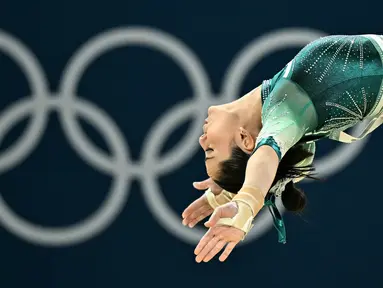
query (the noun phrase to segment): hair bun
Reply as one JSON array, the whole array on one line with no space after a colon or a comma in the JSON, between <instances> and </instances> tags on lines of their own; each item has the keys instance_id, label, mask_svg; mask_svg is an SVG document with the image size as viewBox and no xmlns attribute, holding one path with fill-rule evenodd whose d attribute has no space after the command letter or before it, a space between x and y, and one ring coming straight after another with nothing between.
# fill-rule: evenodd
<instances>
[{"instance_id":1,"label":"hair bun","mask_svg":"<svg viewBox=\"0 0 383 288\"><path fill-rule=\"evenodd\" d=\"M302 212L306 205L306 197L304 193L301 189L298 189L292 181L288 183L287 183L285 187L285 189L282 194L282 202L286 210L293 212Z\"/></svg>"}]
</instances>

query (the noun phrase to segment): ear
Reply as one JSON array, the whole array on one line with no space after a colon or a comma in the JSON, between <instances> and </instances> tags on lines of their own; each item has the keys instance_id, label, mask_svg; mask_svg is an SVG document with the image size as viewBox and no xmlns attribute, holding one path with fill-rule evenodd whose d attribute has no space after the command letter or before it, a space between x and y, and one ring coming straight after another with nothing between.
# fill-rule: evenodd
<instances>
[{"instance_id":1,"label":"ear","mask_svg":"<svg viewBox=\"0 0 383 288\"><path fill-rule=\"evenodd\" d=\"M245 129L241 127L239 130L238 136L236 140L237 143L236 144L244 151L250 153L254 150L255 146L255 140L249 132Z\"/></svg>"}]
</instances>

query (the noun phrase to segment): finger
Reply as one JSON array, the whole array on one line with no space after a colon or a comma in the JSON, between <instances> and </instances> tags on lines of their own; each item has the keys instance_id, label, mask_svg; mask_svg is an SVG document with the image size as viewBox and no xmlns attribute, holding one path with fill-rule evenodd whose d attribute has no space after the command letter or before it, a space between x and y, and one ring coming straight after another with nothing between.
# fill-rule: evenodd
<instances>
[{"instance_id":1,"label":"finger","mask_svg":"<svg viewBox=\"0 0 383 288\"><path fill-rule=\"evenodd\" d=\"M213 208L209 207L211 206L205 205L201 207L200 207L195 211L193 212L184 219L182 223L185 225L189 225L190 223L194 221L202 214L211 209Z\"/></svg>"},{"instance_id":2,"label":"finger","mask_svg":"<svg viewBox=\"0 0 383 288\"><path fill-rule=\"evenodd\" d=\"M186 218L192 213L198 209L206 204L205 202L200 199L202 198L199 198L193 202L186 208L182 214L182 217L185 218Z\"/></svg>"},{"instance_id":3,"label":"finger","mask_svg":"<svg viewBox=\"0 0 383 288\"><path fill-rule=\"evenodd\" d=\"M201 239L198 244L194 251L194 254L197 255L198 255L208 242L214 237L214 233L213 233L212 229L209 229Z\"/></svg>"},{"instance_id":4,"label":"finger","mask_svg":"<svg viewBox=\"0 0 383 288\"><path fill-rule=\"evenodd\" d=\"M205 226L208 227L212 227L218 222L221 217L222 211L221 213L222 209L221 207L217 208L216 208L211 216L207 222L205 222Z\"/></svg>"},{"instance_id":5,"label":"finger","mask_svg":"<svg viewBox=\"0 0 383 288\"><path fill-rule=\"evenodd\" d=\"M196 262L200 263L209 253L218 243L220 240L220 238L216 236L214 236L204 247L200 252L200 253L197 254L196 258Z\"/></svg>"},{"instance_id":6,"label":"finger","mask_svg":"<svg viewBox=\"0 0 383 288\"><path fill-rule=\"evenodd\" d=\"M185 221L187 218L189 223L190 221L191 220L197 218L199 215L209 209L213 209L212 208L208 202L203 199L200 198L196 200L186 208L182 214L182 216L184 219Z\"/></svg>"},{"instance_id":7,"label":"finger","mask_svg":"<svg viewBox=\"0 0 383 288\"><path fill-rule=\"evenodd\" d=\"M205 226L210 228L211 227L215 226L218 221L222 218L230 218L234 217L237 213L237 208L234 203L228 203L223 206L216 208L213 214L205 224Z\"/></svg>"},{"instance_id":8,"label":"finger","mask_svg":"<svg viewBox=\"0 0 383 288\"><path fill-rule=\"evenodd\" d=\"M197 210L190 214L191 215L187 218L193 219L197 219L199 216L207 211L215 210L209 205L207 204L203 206L197 209Z\"/></svg>"},{"instance_id":9,"label":"finger","mask_svg":"<svg viewBox=\"0 0 383 288\"><path fill-rule=\"evenodd\" d=\"M222 262L226 260L232 251L235 247L238 242L230 242L226 247L223 253L220 255L219 260Z\"/></svg>"},{"instance_id":10,"label":"finger","mask_svg":"<svg viewBox=\"0 0 383 288\"><path fill-rule=\"evenodd\" d=\"M197 182L193 182L193 187L198 190L205 190L209 188L210 178L207 179L203 181Z\"/></svg>"},{"instance_id":11,"label":"finger","mask_svg":"<svg viewBox=\"0 0 383 288\"><path fill-rule=\"evenodd\" d=\"M220 240L210 251L205 257L203 260L204 262L208 262L209 261L223 249L226 243L226 241L224 240Z\"/></svg>"},{"instance_id":12,"label":"finger","mask_svg":"<svg viewBox=\"0 0 383 288\"><path fill-rule=\"evenodd\" d=\"M194 219L189 223L189 227L192 228L198 223L202 220L210 215L214 210L211 208L209 208L209 209L202 213L197 217Z\"/></svg>"}]
</instances>

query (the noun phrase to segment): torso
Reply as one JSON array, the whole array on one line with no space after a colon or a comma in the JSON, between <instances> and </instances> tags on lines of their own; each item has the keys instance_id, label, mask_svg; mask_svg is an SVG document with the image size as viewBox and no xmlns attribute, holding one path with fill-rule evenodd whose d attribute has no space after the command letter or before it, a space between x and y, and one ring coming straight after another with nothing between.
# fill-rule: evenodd
<instances>
[{"instance_id":1,"label":"torso","mask_svg":"<svg viewBox=\"0 0 383 288\"><path fill-rule=\"evenodd\" d=\"M318 119L316 127L306 135L328 136L334 131L342 131L357 124L366 118L375 116L381 112L383 105L383 37L374 35L356 35L354 36L330 36L321 38L311 43L301 50L287 66L271 79L263 82L262 87L262 101L266 100L280 79L287 78L301 87L307 94L315 107Z\"/></svg>"}]
</instances>

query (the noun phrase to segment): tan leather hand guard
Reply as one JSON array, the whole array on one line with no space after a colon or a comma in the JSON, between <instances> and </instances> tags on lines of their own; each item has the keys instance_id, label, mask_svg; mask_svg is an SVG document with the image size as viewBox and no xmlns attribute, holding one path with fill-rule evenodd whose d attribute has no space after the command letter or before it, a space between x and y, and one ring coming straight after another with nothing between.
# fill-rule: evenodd
<instances>
[{"instance_id":1,"label":"tan leather hand guard","mask_svg":"<svg viewBox=\"0 0 383 288\"><path fill-rule=\"evenodd\" d=\"M210 188L206 190L205 194L207 198L207 200L210 206L214 209L231 201L236 194L228 192L229 191L223 190L220 194L216 195L212 192Z\"/></svg>"},{"instance_id":2,"label":"tan leather hand guard","mask_svg":"<svg viewBox=\"0 0 383 288\"><path fill-rule=\"evenodd\" d=\"M232 218L222 218L218 221L217 225L224 225L234 227L244 232L245 233L244 237L250 231L253 226L252 223L255 216L258 212L263 206L264 202L264 197L261 192L258 188L248 186L244 186L232 200L232 201L237 203L238 210L237 214Z\"/></svg>"}]
</instances>

